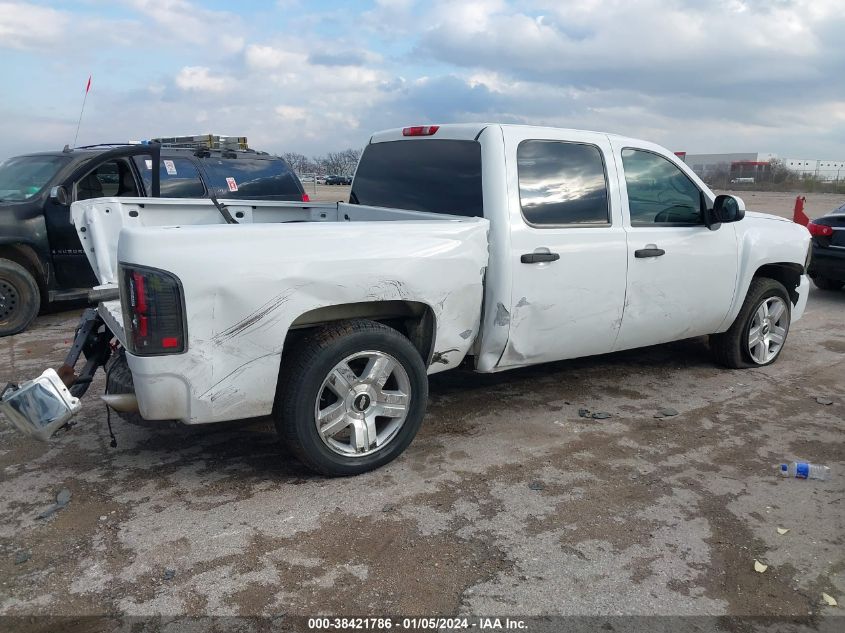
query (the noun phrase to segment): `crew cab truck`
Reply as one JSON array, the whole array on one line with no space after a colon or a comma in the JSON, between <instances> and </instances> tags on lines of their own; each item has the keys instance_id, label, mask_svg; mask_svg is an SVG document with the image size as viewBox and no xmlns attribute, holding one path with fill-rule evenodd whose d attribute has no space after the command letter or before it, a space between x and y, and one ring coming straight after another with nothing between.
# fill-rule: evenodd
<instances>
[{"instance_id":1,"label":"crew cab truck","mask_svg":"<svg viewBox=\"0 0 845 633\"><path fill-rule=\"evenodd\" d=\"M106 196L117 197L159 196L185 198L238 195L241 199L308 200L301 183L283 159L245 148L245 140L234 148L219 144L220 136L195 137L206 141L187 144L182 136L166 139L167 143L97 145L17 156L0 163L0 336L13 335L26 329L42 308L55 301L86 299L97 282L70 218L70 203Z\"/></svg>"},{"instance_id":2,"label":"crew cab truck","mask_svg":"<svg viewBox=\"0 0 845 633\"><path fill-rule=\"evenodd\" d=\"M803 314L808 294L807 261L810 237L804 228L774 216L745 212L741 198L716 195L671 152L652 143L598 132L492 124L413 126L376 133L367 144L354 177L349 203L310 204L221 201L240 224L227 224L209 201L105 199L73 204L73 219L102 285L120 287L121 301L105 302L80 328L93 350L97 340L116 338L122 347L108 362L107 401L125 416L198 424L271 415L284 442L306 465L326 475L350 475L376 468L396 458L411 442L424 418L428 375L465 365L481 372L496 372L534 364L611 352L708 334L717 361L733 368L769 365L781 355L792 322ZM44 429L25 384L4 393L2 409L24 430ZM56 421L79 407L75 397L59 393ZM62 389L54 372L38 383L41 394Z\"/></svg>"}]
</instances>

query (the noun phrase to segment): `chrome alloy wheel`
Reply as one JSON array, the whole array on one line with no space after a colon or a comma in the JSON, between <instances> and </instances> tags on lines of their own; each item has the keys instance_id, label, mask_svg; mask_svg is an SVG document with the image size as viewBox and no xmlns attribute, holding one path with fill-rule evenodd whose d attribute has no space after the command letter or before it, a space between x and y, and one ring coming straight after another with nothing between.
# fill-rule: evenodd
<instances>
[{"instance_id":1,"label":"chrome alloy wheel","mask_svg":"<svg viewBox=\"0 0 845 633\"><path fill-rule=\"evenodd\" d=\"M777 296L770 296L763 300L757 308L752 319L748 333L748 350L753 361L760 365L768 364L780 353L786 337L789 325L789 311L784 300Z\"/></svg>"},{"instance_id":2,"label":"chrome alloy wheel","mask_svg":"<svg viewBox=\"0 0 845 633\"><path fill-rule=\"evenodd\" d=\"M397 436L408 415L411 393L410 381L407 373L399 361L388 354L378 351L362 351L346 357L331 370L319 389L315 405L315 423L321 439L333 452L346 457L364 457L382 449Z\"/></svg>"}]
</instances>

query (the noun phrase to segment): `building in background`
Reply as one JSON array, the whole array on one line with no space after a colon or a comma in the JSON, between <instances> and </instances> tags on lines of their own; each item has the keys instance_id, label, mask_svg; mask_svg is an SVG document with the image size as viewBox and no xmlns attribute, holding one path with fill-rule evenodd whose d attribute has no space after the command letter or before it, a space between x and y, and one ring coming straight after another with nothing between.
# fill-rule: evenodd
<instances>
[{"instance_id":1,"label":"building in background","mask_svg":"<svg viewBox=\"0 0 845 633\"><path fill-rule=\"evenodd\" d=\"M788 158L784 160L784 164L787 168L804 176L811 176L824 181L834 181L845 180L845 160L803 159Z\"/></svg>"},{"instance_id":2,"label":"building in background","mask_svg":"<svg viewBox=\"0 0 845 633\"><path fill-rule=\"evenodd\" d=\"M771 161L778 158L777 154L753 152L741 153L695 154L683 152L674 152L702 178L711 180L715 178L748 183L770 179L771 174ZM782 160L784 167L803 176L809 176L825 181L834 181L845 180L845 160L806 159L788 158Z\"/></svg>"},{"instance_id":3,"label":"building in background","mask_svg":"<svg viewBox=\"0 0 845 633\"><path fill-rule=\"evenodd\" d=\"M718 176L734 179L742 178L745 183L750 178L756 180L766 177L770 170L770 161L777 156L771 153L760 153L749 152L745 153L693 154L687 153L684 160L702 179L712 178Z\"/></svg>"}]
</instances>

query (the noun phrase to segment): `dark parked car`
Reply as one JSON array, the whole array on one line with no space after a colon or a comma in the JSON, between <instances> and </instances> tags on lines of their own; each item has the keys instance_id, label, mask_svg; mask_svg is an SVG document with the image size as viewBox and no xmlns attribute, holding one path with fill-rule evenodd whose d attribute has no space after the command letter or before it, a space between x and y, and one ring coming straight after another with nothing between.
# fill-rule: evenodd
<instances>
[{"instance_id":1,"label":"dark parked car","mask_svg":"<svg viewBox=\"0 0 845 633\"><path fill-rule=\"evenodd\" d=\"M352 179L350 176L336 175L327 175L325 182L326 185L351 185Z\"/></svg>"},{"instance_id":2,"label":"dark parked car","mask_svg":"<svg viewBox=\"0 0 845 633\"><path fill-rule=\"evenodd\" d=\"M845 286L845 204L830 213L808 223L807 227L812 236L812 257L808 273L818 288L826 290L839 290Z\"/></svg>"},{"instance_id":3,"label":"dark parked car","mask_svg":"<svg viewBox=\"0 0 845 633\"><path fill-rule=\"evenodd\" d=\"M85 298L96 281L70 219L69 204L76 200L112 196L127 197L160 195L154 190L158 185L162 197L207 197L212 193L220 198L308 201L307 196L298 178L283 159L253 150L190 148L170 148L155 144L110 144L17 156L0 163L0 337L22 332L33 320L41 308L54 301ZM153 174L153 165L158 164L158 179Z\"/></svg>"}]
</instances>

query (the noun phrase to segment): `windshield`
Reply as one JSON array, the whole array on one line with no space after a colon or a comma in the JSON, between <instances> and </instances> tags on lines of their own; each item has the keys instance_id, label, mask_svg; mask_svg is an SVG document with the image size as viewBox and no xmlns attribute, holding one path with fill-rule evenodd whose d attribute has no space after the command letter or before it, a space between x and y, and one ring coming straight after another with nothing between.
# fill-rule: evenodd
<instances>
[{"instance_id":1,"label":"windshield","mask_svg":"<svg viewBox=\"0 0 845 633\"><path fill-rule=\"evenodd\" d=\"M0 202L17 201L27 200L38 194L53 178L58 171L67 161L67 157L57 156L23 156L8 159L0 164Z\"/></svg>"}]
</instances>

